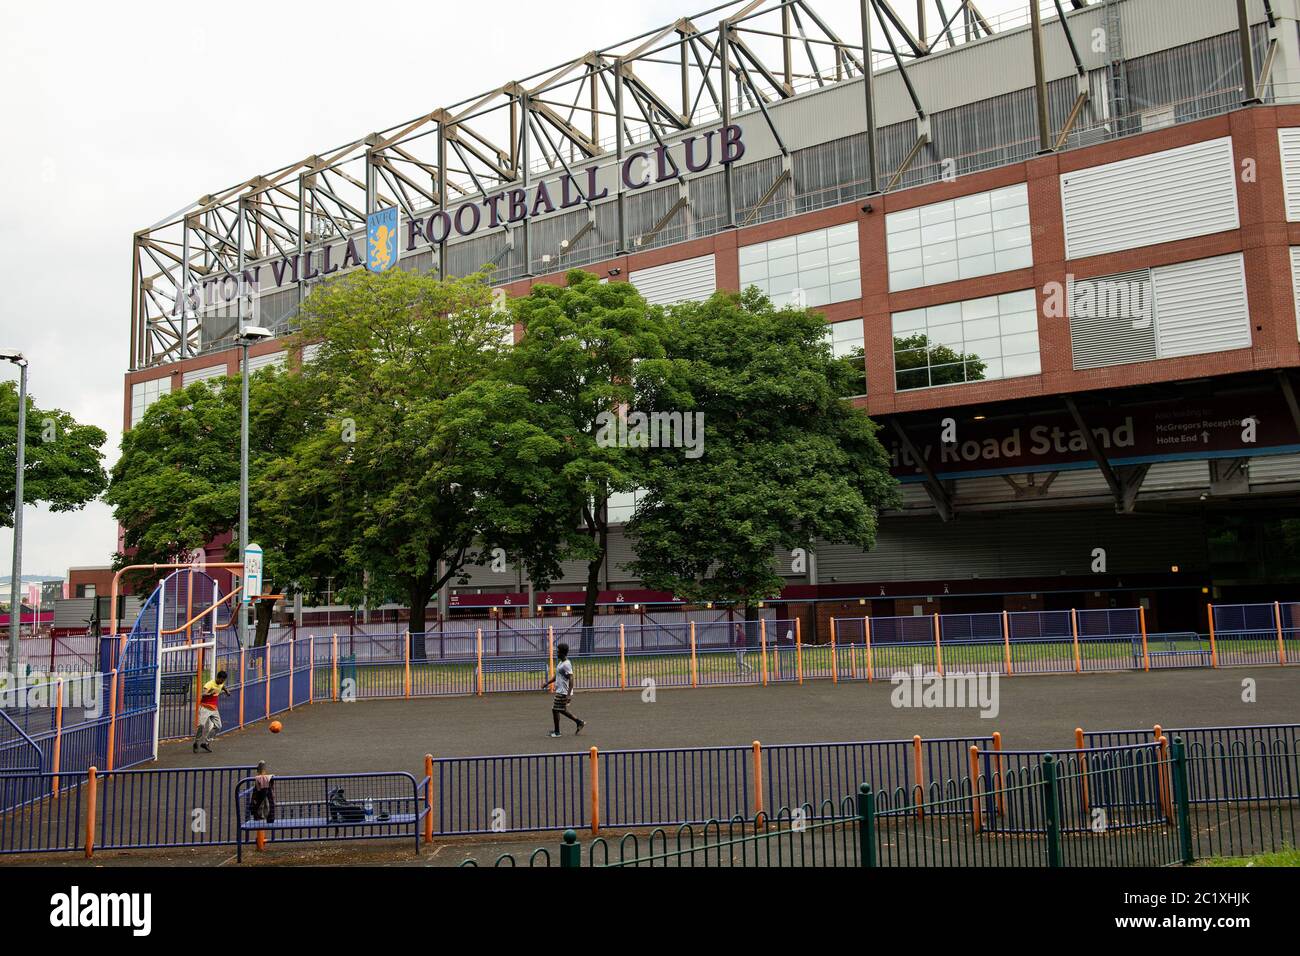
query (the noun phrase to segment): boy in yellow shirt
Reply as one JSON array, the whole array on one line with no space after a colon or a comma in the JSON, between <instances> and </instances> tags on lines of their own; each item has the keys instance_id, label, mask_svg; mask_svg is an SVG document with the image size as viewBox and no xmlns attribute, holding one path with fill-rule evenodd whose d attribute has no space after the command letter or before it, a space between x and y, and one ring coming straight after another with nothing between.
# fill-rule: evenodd
<instances>
[{"instance_id":1,"label":"boy in yellow shirt","mask_svg":"<svg viewBox=\"0 0 1300 956\"><path fill-rule=\"evenodd\" d=\"M203 686L199 704L199 718L192 749L196 753L200 747L207 752L212 752L209 743L222 728L221 718L219 712L219 698L221 694L230 695L230 690L226 687L227 675L226 671L218 671L215 680L208 680Z\"/></svg>"}]
</instances>

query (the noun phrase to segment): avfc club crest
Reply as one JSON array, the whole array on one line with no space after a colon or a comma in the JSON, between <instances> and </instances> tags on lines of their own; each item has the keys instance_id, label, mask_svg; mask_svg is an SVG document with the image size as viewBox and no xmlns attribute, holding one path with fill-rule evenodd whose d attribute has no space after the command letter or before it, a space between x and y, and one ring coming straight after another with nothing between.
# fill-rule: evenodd
<instances>
[{"instance_id":1,"label":"avfc club crest","mask_svg":"<svg viewBox=\"0 0 1300 956\"><path fill-rule=\"evenodd\" d=\"M367 251L366 266L369 271L377 273L387 271L396 265L398 260L398 207L389 207L367 215Z\"/></svg>"}]
</instances>

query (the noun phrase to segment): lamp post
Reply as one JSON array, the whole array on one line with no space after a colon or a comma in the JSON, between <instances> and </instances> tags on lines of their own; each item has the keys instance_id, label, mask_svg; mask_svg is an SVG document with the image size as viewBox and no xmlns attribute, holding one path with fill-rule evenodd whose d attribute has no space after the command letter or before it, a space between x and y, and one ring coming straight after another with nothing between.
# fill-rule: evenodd
<instances>
[{"instance_id":1,"label":"lamp post","mask_svg":"<svg viewBox=\"0 0 1300 956\"><path fill-rule=\"evenodd\" d=\"M14 498L14 517L13 558L11 574L8 657L8 670L11 676L18 674L18 652L21 624L21 569L25 450L27 373L28 362L18 350L6 349L0 351L0 358L19 366L20 375L17 434L16 468Z\"/></svg>"},{"instance_id":2,"label":"lamp post","mask_svg":"<svg viewBox=\"0 0 1300 956\"><path fill-rule=\"evenodd\" d=\"M242 349L241 374L241 427L239 545L240 560L242 561L249 542L248 532L249 446L249 349L252 344L273 337L273 333L264 327L256 326L243 326L238 337ZM247 608L252 596L245 591L241 598L238 619L238 638L241 647L247 646ZM241 585L247 581L247 576L243 575Z\"/></svg>"}]
</instances>

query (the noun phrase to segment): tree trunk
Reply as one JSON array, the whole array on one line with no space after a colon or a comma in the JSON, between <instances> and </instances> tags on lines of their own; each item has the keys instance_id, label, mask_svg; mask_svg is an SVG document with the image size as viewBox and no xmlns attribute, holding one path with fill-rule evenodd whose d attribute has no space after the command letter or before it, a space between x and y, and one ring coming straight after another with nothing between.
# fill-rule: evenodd
<instances>
[{"instance_id":1,"label":"tree trunk","mask_svg":"<svg viewBox=\"0 0 1300 956\"><path fill-rule=\"evenodd\" d=\"M432 596L433 590L431 576L426 575L410 582L408 587L409 613L408 627L411 634L411 660L424 661L427 655L425 638L427 606Z\"/></svg>"},{"instance_id":2,"label":"tree trunk","mask_svg":"<svg viewBox=\"0 0 1300 956\"><path fill-rule=\"evenodd\" d=\"M254 647L260 647L267 646L269 635L269 629L272 619L275 600L258 600L255 605L255 630Z\"/></svg>"},{"instance_id":3,"label":"tree trunk","mask_svg":"<svg viewBox=\"0 0 1300 956\"><path fill-rule=\"evenodd\" d=\"M745 621L746 643L748 647L758 648L760 644L760 629L759 622L761 615L758 608L750 603L745 605Z\"/></svg>"},{"instance_id":4,"label":"tree trunk","mask_svg":"<svg viewBox=\"0 0 1300 956\"><path fill-rule=\"evenodd\" d=\"M589 654L594 650L594 631L593 627L600 585L600 572L605 556L605 549L601 548L598 557L589 563L581 630L580 653Z\"/></svg>"}]
</instances>

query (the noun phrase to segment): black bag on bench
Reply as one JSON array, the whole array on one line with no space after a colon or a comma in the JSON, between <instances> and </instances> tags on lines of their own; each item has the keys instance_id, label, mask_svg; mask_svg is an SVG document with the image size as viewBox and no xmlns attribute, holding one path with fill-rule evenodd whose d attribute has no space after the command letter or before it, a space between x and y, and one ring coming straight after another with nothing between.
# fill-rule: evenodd
<instances>
[{"instance_id":1,"label":"black bag on bench","mask_svg":"<svg viewBox=\"0 0 1300 956\"><path fill-rule=\"evenodd\" d=\"M275 800L272 785L262 788L255 787L249 797L248 804L248 819L271 823L275 822Z\"/></svg>"},{"instance_id":2,"label":"black bag on bench","mask_svg":"<svg viewBox=\"0 0 1300 956\"><path fill-rule=\"evenodd\" d=\"M336 788L329 793L328 800L328 818L330 823L352 823L365 822L367 818L364 806L345 798L343 788Z\"/></svg>"}]
</instances>

